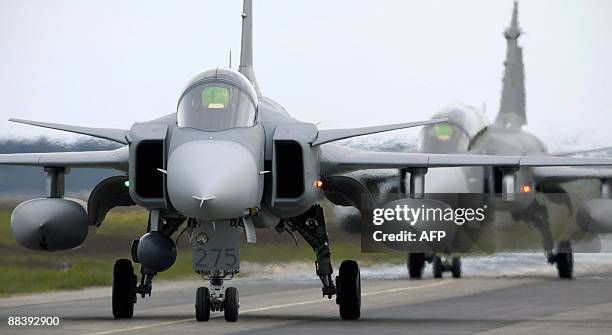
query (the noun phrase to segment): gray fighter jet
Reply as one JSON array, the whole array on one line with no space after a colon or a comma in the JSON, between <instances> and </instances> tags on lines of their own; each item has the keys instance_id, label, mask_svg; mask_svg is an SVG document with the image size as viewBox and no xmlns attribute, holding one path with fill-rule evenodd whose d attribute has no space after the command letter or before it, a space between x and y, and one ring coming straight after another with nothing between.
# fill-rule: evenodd
<instances>
[{"instance_id":1,"label":"gray fighter jet","mask_svg":"<svg viewBox=\"0 0 612 335\"><path fill-rule=\"evenodd\" d=\"M140 205L149 211L148 232L132 244L132 260L120 259L114 265L112 293L112 310L115 318L132 318L136 297L151 294L153 277L173 266L176 256L176 246L171 236L182 226L186 228L192 245L194 271L210 282L210 287L199 287L196 293L195 315L198 321L208 321L211 311L223 311L226 321L238 320L239 298L237 288L223 285L240 271L239 236L244 229L247 242L256 242L256 228L272 228L296 231L312 246L316 256L316 272L322 283L324 297L336 297L341 319L358 319L361 313L360 274L358 263L349 260L341 263L338 277L333 277L330 247L323 210L316 202L322 190L333 190L334 201L358 206L363 191L360 182L341 175L351 171L370 169L403 169L412 173L400 183L409 185L410 195L416 198L424 192L424 176L428 168L459 166L482 166L499 167L503 173L503 191L509 194L516 192L515 178L520 167L547 166L581 166L612 165L612 159L441 154L410 154L356 151L331 143L342 139L440 122L446 119L352 129L318 130L315 125L293 119L280 104L262 95L253 70L252 35L252 0L245 0L242 18L242 47L239 71L221 68L207 70L190 80L179 99L176 112L151 121L134 124L129 130L94 128L21 120L12 121L113 140L126 146L115 151L0 155L0 165L41 166L47 175L47 197L23 202L12 213L11 224L14 237L23 246L34 250L57 251L75 248L82 244L90 232L101 225L108 211L117 206ZM70 168L113 168L126 174L101 181L95 188L86 203L64 197L64 177ZM134 271L133 262L140 264L140 281Z\"/></svg>"},{"instance_id":2,"label":"gray fighter jet","mask_svg":"<svg viewBox=\"0 0 612 335\"><path fill-rule=\"evenodd\" d=\"M496 155L548 156L547 149L539 138L521 128L527 124L523 53L518 41L522 33L518 18L518 3L515 1L510 24L503 34L507 42L507 49L499 115L492 124L477 108L459 104L449 106L434 115L433 119L446 118L446 122L424 126L419 139L419 151L426 153L454 153ZM572 168L532 168L521 170L518 180L519 191L524 193L541 192L552 194L556 201L572 208L570 212L576 214L577 226L571 227L577 235L568 233L577 236L579 232L602 233L612 233L612 225L601 224L605 219L597 212L608 214L601 199L573 205L568 196L561 196L570 192L564 187L563 182L581 179L594 179L601 182L601 195L605 198L608 191L608 177L605 172ZM488 193L493 194L501 192L502 171L491 167L470 167L466 168L445 168L432 170L428 175L427 193ZM535 201L524 205L523 215L515 218L533 225L540 234L547 261L557 266L559 278L571 278L573 273L573 261L570 240L559 241L556 249L551 227L554 220L549 213L555 210L548 207L555 201ZM434 277L441 278L443 272L448 271L456 278L461 277L461 261L457 255L442 258L431 254L412 253L408 261L409 276L414 279L421 278L426 260L432 263ZM366 176L361 179L367 182L382 180L374 176ZM359 220L351 217L350 221L354 225ZM582 152L560 153L565 156ZM593 215L601 217L594 220ZM603 149L588 150L598 151Z\"/></svg>"}]
</instances>

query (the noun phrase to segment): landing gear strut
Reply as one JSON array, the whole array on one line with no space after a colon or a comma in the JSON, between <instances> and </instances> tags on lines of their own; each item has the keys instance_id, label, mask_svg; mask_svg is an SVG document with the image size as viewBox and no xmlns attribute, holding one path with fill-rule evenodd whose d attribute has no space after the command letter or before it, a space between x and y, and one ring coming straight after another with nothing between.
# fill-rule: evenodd
<instances>
[{"instance_id":1,"label":"landing gear strut","mask_svg":"<svg viewBox=\"0 0 612 335\"><path fill-rule=\"evenodd\" d=\"M143 298L147 295L151 295L152 289L152 281L156 273L144 273L141 267L141 281L139 286L138 281L131 261L127 259L118 259L114 265L112 291L112 309L115 319L133 318L134 305L137 301L138 293Z\"/></svg>"},{"instance_id":2,"label":"landing gear strut","mask_svg":"<svg viewBox=\"0 0 612 335\"><path fill-rule=\"evenodd\" d=\"M113 272L112 297L112 309L113 315L116 319L133 318L134 305L137 301L137 294L143 298L147 295L151 295L152 289L152 282L157 273L162 272L171 267L176 258L176 247L174 242L170 237L185 220L179 217L163 216L159 209L150 211L147 233L138 240L133 241L131 249L132 260L126 259L120 259L115 262ZM140 263L141 280L139 284L131 262Z\"/></svg>"},{"instance_id":3,"label":"landing gear strut","mask_svg":"<svg viewBox=\"0 0 612 335\"><path fill-rule=\"evenodd\" d=\"M542 242L546 257L549 264L556 264L559 278L564 279L572 279L573 275L573 254L570 241L563 241L559 242L556 252L553 250L554 242L551 230L550 230L548 213L545 207L537 202L534 202L532 206L526 211L530 215L527 217L522 217L525 221L533 223L540 233L542 238Z\"/></svg>"},{"instance_id":4,"label":"landing gear strut","mask_svg":"<svg viewBox=\"0 0 612 335\"><path fill-rule=\"evenodd\" d=\"M284 220L277 226L277 231L281 232L289 229L293 231L297 231L312 248L316 255L316 263L315 261L316 272L320 279L323 286L322 290L322 294L330 299L336 294L336 302L339 306L340 315L342 319L349 320L359 319L360 315L361 301L361 289L360 272L357 262L350 260L345 261L341 263L339 274L336 278L336 286L333 280L333 270L331 262L331 255L329 239L326 227L323 210L320 205L315 205L302 215L296 217Z\"/></svg>"}]
</instances>

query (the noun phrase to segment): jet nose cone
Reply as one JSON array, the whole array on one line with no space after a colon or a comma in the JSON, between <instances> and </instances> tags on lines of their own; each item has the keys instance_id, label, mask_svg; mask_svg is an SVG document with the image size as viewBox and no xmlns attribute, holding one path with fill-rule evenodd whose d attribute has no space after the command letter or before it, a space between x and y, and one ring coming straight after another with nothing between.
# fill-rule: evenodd
<instances>
[{"instance_id":1,"label":"jet nose cone","mask_svg":"<svg viewBox=\"0 0 612 335\"><path fill-rule=\"evenodd\" d=\"M167 184L170 200L175 209L186 216L206 220L216 220L243 217L247 208L258 207L260 195L258 183L259 177L258 168L252 153L240 144L227 141L210 140L208 141L194 141L183 144L170 153L167 170Z\"/></svg>"}]
</instances>

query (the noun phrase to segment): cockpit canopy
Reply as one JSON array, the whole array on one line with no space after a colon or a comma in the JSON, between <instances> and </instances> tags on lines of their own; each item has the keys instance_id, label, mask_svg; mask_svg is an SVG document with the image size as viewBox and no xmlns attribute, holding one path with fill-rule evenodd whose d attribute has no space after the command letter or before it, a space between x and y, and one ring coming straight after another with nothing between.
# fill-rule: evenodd
<instances>
[{"instance_id":1,"label":"cockpit canopy","mask_svg":"<svg viewBox=\"0 0 612 335\"><path fill-rule=\"evenodd\" d=\"M228 69L216 69L202 73L192 80L185 90L179 101L177 113L177 123L179 127L193 128L205 131L219 131L233 128L254 126L255 122L258 102L256 93L253 86L248 79L238 72Z\"/></svg>"},{"instance_id":2,"label":"cockpit canopy","mask_svg":"<svg viewBox=\"0 0 612 335\"><path fill-rule=\"evenodd\" d=\"M486 128L489 123L485 116L475 108L465 105L457 105L450 106L435 114L433 118L448 118L447 122L430 125L423 128L420 139L420 151L430 153L459 153L469 151L471 142Z\"/></svg>"}]
</instances>

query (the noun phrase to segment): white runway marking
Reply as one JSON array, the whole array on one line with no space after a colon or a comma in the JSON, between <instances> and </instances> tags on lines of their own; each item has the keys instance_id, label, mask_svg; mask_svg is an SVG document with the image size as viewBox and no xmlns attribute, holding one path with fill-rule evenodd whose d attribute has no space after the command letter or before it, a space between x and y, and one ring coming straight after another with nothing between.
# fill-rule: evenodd
<instances>
[{"instance_id":1,"label":"white runway marking","mask_svg":"<svg viewBox=\"0 0 612 335\"><path fill-rule=\"evenodd\" d=\"M84 334L85 335L107 335L123 333L171 325L194 321L196 318L187 318L189 319L184 319L150 324L120 329ZM299 302L267 306L242 310L239 312L242 314L265 311L306 305L325 302L335 302L335 299L330 299L320 298L322 299L311 300ZM362 297L372 296L407 291L444 285L452 283L452 281L441 281L439 282L417 286L406 287L389 289L362 293ZM222 315L214 315L210 318L218 318Z\"/></svg>"}]
</instances>

